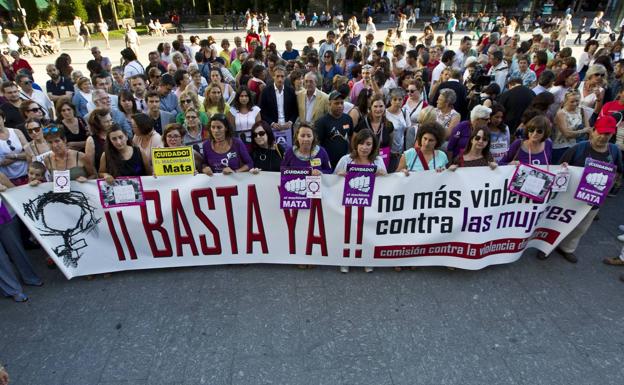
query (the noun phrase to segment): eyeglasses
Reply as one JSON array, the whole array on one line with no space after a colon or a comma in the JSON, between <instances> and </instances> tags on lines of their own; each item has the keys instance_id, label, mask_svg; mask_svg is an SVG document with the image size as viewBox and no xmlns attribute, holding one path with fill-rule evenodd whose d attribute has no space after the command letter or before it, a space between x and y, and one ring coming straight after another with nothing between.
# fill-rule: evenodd
<instances>
[{"instance_id":1,"label":"eyeglasses","mask_svg":"<svg viewBox=\"0 0 624 385\"><path fill-rule=\"evenodd\" d=\"M187 116L186 119L189 120L193 120L198 119L197 116L189 115L191 116Z\"/></svg>"},{"instance_id":2,"label":"eyeglasses","mask_svg":"<svg viewBox=\"0 0 624 385\"><path fill-rule=\"evenodd\" d=\"M27 132L30 133L36 133L41 131L41 127L39 126L40 127L27 128Z\"/></svg>"},{"instance_id":3,"label":"eyeglasses","mask_svg":"<svg viewBox=\"0 0 624 385\"><path fill-rule=\"evenodd\" d=\"M55 126L49 126L51 127L47 127L43 128L43 133L45 134L56 133L60 131L59 127Z\"/></svg>"},{"instance_id":4,"label":"eyeglasses","mask_svg":"<svg viewBox=\"0 0 624 385\"><path fill-rule=\"evenodd\" d=\"M476 135L475 137L474 135L474 140L477 141L481 141L488 142L488 138L484 136Z\"/></svg>"},{"instance_id":5,"label":"eyeglasses","mask_svg":"<svg viewBox=\"0 0 624 385\"><path fill-rule=\"evenodd\" d=\"M265 131L260 131L252 133L252 137L254 138L259 137L263 137L267 134L266 133Z\"/></svg>"},{"instance_id":6,"label":"eyeglasses","mask_svg":"<svg viewBox=\"0 0 624 385\"><path fill-rule=\"evenodd\" d=\"M407 93L413 94L411 93L415 93L418 91L415 89L409 89L408 88Z\"/></svg>"},{"instance_id":7,"label":"eyeglasses","mask_svg":"<svg viewBox=\"0 0 624 385\"><path fill-rule=\"evenodd\" d=\"M8 145L11 151L15 151L16 149L12 144L11 140L9 139L7 140L6 141L6 142Z\"/></svg>"},{"instance_id":8,"label":"eyeglasses","mask_svg":"<svg viewBox=\"0 0 624 385\"><path fill-rule=\"evenodd\" d=\"M169 138L175 139L177 138L181 138L181 135L179 134L167 134L166 137Z\"/></svg>"},{"instance_id":9,"label":"eyeglasses","mask_svg":"<svg viewBox=\"0 0 624 385\"><path fill-rule=\"evenodd\" d=\"M540 128L534 129L536 128L531 128L527 129L528 134L529 133L533 133L542 134L544 133L544 130Z\"/></svg>"},{"instance_id":10,"label":"eyeglasses","mask_svg":"<svg viewBox=\"0 0 624 385\"><path fill-rule=\"evenodd\" d=\"M180 100L180 103L183 104L188 103L192 103L192 99L183 99L185 100Z\"/></svg>"},{"instance_id":11,"label":"eyeglasses","mask_svg":"<svg viewBox=\"0 0 624 385\"><path fill-rule=\"evenodd\" d=\"M39 107L35 107L37 108L28 109L25 111L30 112L43 112L43 110Z\"/></svg>"}]
</instances>

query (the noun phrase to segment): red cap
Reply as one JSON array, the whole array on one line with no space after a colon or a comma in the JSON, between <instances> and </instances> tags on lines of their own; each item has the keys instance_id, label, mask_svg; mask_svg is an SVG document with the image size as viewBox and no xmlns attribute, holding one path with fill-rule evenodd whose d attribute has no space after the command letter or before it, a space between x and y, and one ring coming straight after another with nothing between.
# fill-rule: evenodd
<instances>
[{"instance_id":1,"label":"red cap","mask_svg":"<svg viewBox=\"0 0 624 385\"><path fill-rule=\"evenodd\" d=\"M596 121L594 127L598 134L615 134L616 130L617 122L615 118L610 115L605 115L607 116L599 117Z\"/></svg>"}]
</instances>

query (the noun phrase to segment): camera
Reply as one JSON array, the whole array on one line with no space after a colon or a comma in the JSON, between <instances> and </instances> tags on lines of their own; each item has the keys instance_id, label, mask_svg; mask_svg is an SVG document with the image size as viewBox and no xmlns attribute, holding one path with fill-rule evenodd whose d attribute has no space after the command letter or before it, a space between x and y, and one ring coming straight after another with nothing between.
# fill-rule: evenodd
<instances>
[{"instance_id":1,"label":"camera","mask_svg":"<svg viewBox=\"0 0 624 385\"><path fill-rule=\"evenodd\" d=\"M470 82L478 89L484 86L486 86L495 81L494 75L487 75L486 69L481 65L477 65L474 70L470 78Z\"/></svg>"}]
</instances>

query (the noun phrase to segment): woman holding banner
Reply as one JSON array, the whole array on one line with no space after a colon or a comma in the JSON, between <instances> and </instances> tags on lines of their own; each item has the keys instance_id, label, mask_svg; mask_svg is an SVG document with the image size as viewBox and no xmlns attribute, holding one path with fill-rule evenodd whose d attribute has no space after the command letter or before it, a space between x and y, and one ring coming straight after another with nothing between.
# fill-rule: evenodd
<instances>
[{"instance_id":1,"label":"woman holding banner","mask_svg":"<svg viewBox=\"0 0 624 385\"><path fill-rule=\"evenodd\" d=\"M101 157L100 161L99 174L107 183L112 184L116 177L125 176L144 176L152 174L151 165L143 153L138 147L132 146L127 135L119 125L113 124L106 135L106 139L105 150Z\"/></svg>"},{"instance_id":2,"label":"woman holding banner","mask_svg":"<svg viewBox=\"0 0 624 385\"><path fill-rule=\"evenodd\" d=\"M182 139L184 145L189 146L193 146L193 148L201 154L203 153L202 143L209 137L207 130L204 129L204 125L201 121L201 112L193 108L189 108L184 113L185 119L182 125L185 130L185 133Z\"/></svg>"},{"instance_id":3,"label":"woman holding banner","mask_svg":"<svg viewBox=\"0 0 624 385\"><path fill-rule=\"evenodd\" d=\"M404 152L399 162L398 170L408 175L412 171L420 171L435 170L439 172L443 171L448 163L447 154L439 149L444 142L445 134L445 128L438 122L428 122L421 125L418 131L416 139L416 145Z\"/></svg>"},{"instance_id":4,"label":"woman holding banner","mask_svg":"<svg viewBox=\"0 0 624 385\"><path fill-rule=\"evenodd\" d=\"M353 135L351 142L351 152L343 156L338 162L334 173L341 176L345 176L347 171L347 164L368 165L376 165L376 175L381 176L387 174L386 168L382 158L379 155L379 141L372 131L368 129L364 129ZM340 273L349 273L349 266L340 266ZM364 271L368 273L373 272L373 267L366 266Z\"/></svg>"},{"instance_id":5,"label":"woman holding banner","mask_svg":"<svg viewBox=\"0 0 624 385\"><path fill-rule=\"evenodd\" d=\"M281 166L288 167L297 167L301 168L312 167L312 175L320 175L324 173L331 174L331 168L329 156L325 149L318 144L318 138L314 129L305 123L301 123L297 129L293 141L293 147L287 151Z\"/></svg>"},{"instance_id":6,"label":"woman holding banner","mask_svg":"<svg viewBox=\"0 0 624 385\"><path fill-rule=\"evenodd\" d=\"M253 162L248 152L244 143L239 139L235 137L233 131L224 114L214 114L210 120L209 140L203 142L203 167L202 172L212 177L213 173L222 173L226 175L236 172L245 172L253 168Z\"/></svg>"},{"instance_id":7,"label":"woman holding banner","mask_svg":"<svg viewBox=\"0 0 624 385\"><path fill-rule=\"evenodd\" d=\"M185 135L186 131L182 125L175 123L166 126L163 132L162 138L164 139L164 147L180 147L184 146L182 139ZM195 168L196 172L201 169L202 157L200 153L194 149L193 151L195 164Z\"/></svg>"},{"instance_id":8,"label":"woman holding banner","mask_svg":"<svg viewBox=\"0 0 624 385\"><path fill-rule=\"evenodd\" d=\"M48 171L53 175L53 171L62 171L69 170L70 176L70 180L74 180L80 182L84 182L90 179L95 179L97 175L95 170L84 153L70 149L67 143L67 139L64 128L54 125L50 125L43 128L44 137L51 151L50 155L44 159L44 163ZM31 186L36 184L31 181Z\"/></svg>"},{"instance_id":9,"label":"woman holding banner","mask_svg":"<svg viewBox=\"0 0 624 385\"><path fill-rule=\"evenodd\" d=\"M251 156L255 167L250 171L257 174L260 170L265 171L279 172L285 153L284 148L279 144L275 142L275 136L269 124L263 121L257 121L251 129L251 135L252 139L251 146Z\"/></svg>"},{"instance_id":10,"label":"woman holding banner","mask_svg":"<svg viewBox=\"0 0 624 385\"><path fill-rule=\"evenodd\" d=\"M462 149L459 153L453 160L448 168L450 171L454 171L459 167L475 167L488 166L492 169L496 169L497 165L490 152L490 131L485 127L474 129L470 136L465 149Z\"/></svg>"},{"instance_id":11,"label":"woman holding banner","mask_svg":"<svg viewBox=\"0 0 624 385\"><path fill-rule=\"evenodd\" d=\"M514 164L522 163L532 165L549 165L552 161L552 141L550 140L551 130L551 124L548 118L544 115L537 115L525 124L528 139L518 139L512 143L507 154L500 162L501 165Z\"/></svg>"}]
</instances>

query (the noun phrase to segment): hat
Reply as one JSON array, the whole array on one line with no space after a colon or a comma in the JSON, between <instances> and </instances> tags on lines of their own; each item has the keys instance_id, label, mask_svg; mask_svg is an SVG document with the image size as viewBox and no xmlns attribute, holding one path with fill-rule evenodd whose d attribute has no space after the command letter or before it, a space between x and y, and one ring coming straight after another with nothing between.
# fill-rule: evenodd
<instances>
[{"instance_id":1,"label":"hat","mask_svg":"<svg viewBox=\"0 0 624 385\"><path fill-rule=\"evenodd\" d=\"M613 116L609 115L604 116L600 117L596 120L594 127L595 131L599 134L614 134L616 131L617 121Z\"/></svg>"},{"instance_id":2,"label":"hat","mask_svg":"<svg viewBox=\"0 0 624 385\"><path fill-rule=\"evenodd\" d=\"M603 65L599 64L595 64L590 66L588 70L586 72L585 78L588 79L592 76L597 74L601 74L606 75L607 71L605 67Z\"/></svg>"},{"instance_id":3,"label":"hat","mask_svg":"<svg viewBox=\"0 0 624 385\"><path fill-rule=\"evenodd\" d=\"M473 56L469 56L465 61L464 66L467 67L468 67L477 62L477 58Z\"/></svg>"},{"instance_id":4,"label":"hat","mask_svg":"<svg viewBox=\"0 0 624 385\"><path fill-rule=\"evenodd\" d=\"M533 30L532 35L535 36L539 35L543 35L543 32L541 28L537 28Z\"/></svg>"},{"instance_id":5,"label":"hat","mask_svg":"<svg viewBox=\"0 0 624 385\"><path fill-rule=\"evenodd\" d=\"M329 100L333 100L344 99L344 96L339 92L335 90L331 92L330 91L329 97L328 95Z\"/></svg>"}]
</instances>

